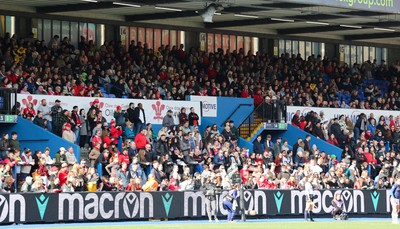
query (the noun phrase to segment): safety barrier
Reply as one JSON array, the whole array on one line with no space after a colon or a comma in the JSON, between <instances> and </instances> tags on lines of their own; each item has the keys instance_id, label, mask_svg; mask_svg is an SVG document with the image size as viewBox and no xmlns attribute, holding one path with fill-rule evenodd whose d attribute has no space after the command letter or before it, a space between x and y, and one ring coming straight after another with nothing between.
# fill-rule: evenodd
<instances>
[{"instance_id":1,"label":"safety barrier","mask_svg":"<svg viewBox=\"0 0 400 229\"><path fill-rule=\"evenodd\" d=\"M0 224L21 223L31 223L81 221L132 220L138 220L152 218L170 218L168 219L202 217L206 215L204 196L202 192L185 191L187 192L98 192L66 193L42 193L8 194L0 195ZM315 192L317 207L313 212L317 214L329 214L332 209L330 203L336 193L341 193L344 203L345 211L354 214L386 214L390 211L389 190L321 190ZM303 213L305 205L305 192L296 190L244 190L244 197L245 209L254 211L257 217L273 216L277 217L286 215L295 216ZM226 215L227 211L223 207L223 198L227 192L225 191L217 196L217 211L219 215Z\"/></svg>"}]
</instances>

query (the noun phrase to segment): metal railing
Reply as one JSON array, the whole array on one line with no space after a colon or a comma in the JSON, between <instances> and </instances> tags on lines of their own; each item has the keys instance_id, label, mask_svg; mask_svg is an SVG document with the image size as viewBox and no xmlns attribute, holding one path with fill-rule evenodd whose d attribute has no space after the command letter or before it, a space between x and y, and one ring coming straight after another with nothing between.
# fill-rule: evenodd
<instances>
[{"instance_id":1,"label":"metal railing","mask_svg":"<svg viewBox=\"0 0 400 229\"><path fill-rule=\"evenodd\" d=\"M266 100L261 104L249 115L246 118L239 126L239 135L245 138L250 137L253 131L262 123L279 123L286 122L286 105L284 100Z\"/></svg>"}]
</instances>

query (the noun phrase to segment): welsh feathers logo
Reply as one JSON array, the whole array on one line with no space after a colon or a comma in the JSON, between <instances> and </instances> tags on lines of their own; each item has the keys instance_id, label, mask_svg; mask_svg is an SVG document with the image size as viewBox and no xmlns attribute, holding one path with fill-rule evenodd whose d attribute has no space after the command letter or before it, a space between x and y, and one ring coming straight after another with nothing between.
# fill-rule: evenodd
<instances>
[{"instance_id":1,"label":"welsh feathers logo","mask_svg":"<svg viewBox=\"0 0 400 229\"><path fill-rule=\"evenodd\" d=\"M36 201L40 216L41 220L43 220L45 212L46 212L48 202L49 198L49 197L46 198L43 194L38 198L39 197L35 197Z\"/></svg>"},{"instance_id":2,"label":"welsh feathers logo","mask_svg":"<svg viewBox=\"0 0 400 229\"><path fill-rule=\"evenodd\" d=\"M168 193L166 193L163 197L162 195L162 199L164 207L167 217L168 217L171 205L173 200L173 196Z\"/></svg>"},{"instance_id":3,"label":"welsh feathers logo","mask_svg":"<svg viewBox=\"0 0 400 229\"><path fill-rule=\"evenodd\" d=\"M278 192L274 194L275 203L277 208L278 214L280 214L282 202L283 200L284 194L279 191Z\"/></svg>"},{"instance_id":4,"label":"welsh feathers logo","mask_svg":"<svg viewBox=\"0 0 400 229\"><path fill-rule=\"evenodd\" d=\"M36 106L38 102L38 101L37 99L33 99L33 97L29 95L26 99L22 99L22 102L25 107L28 107L29 103L33 103L34 106Z\"/></svg>"},{"instance_id":5,"label":"welsh feathers logo","mask_svg":"<svg viewBox=\"0 0 400 229\"><path fill-rule=\"evenodd\" d=\"M163 103L162 105L160 101L158 101L154 104L152 104L152 108L155 112L154 120L155 119L156 120L162 120L163 118L162 113L165 108L165 106Z\"/></svg>"}]
</instances>

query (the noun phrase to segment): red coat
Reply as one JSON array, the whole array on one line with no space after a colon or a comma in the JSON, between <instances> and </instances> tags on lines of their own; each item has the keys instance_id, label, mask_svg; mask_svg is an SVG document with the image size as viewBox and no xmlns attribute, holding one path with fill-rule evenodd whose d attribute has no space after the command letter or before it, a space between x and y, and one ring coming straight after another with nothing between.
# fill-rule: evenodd
<instances>
[{"instance_id":1,"label":"red coat","mask_svg":"<svg viewBox=\"0 0 400 229\"><path fill-rule=\"evenodd\" d=\"M263 101L263 96L261 94L257 93L254 95L254 106L256 107L262 103Z\"/></svg>"},{"instance_id":2,"label":"red coat","mask_svg":"<svg viewBox=\"0 0 400 229\"><path fill-rule=\"evenodd\" d=\"M137 149L144 149L147 143L148 145L149 143L145 135L141 133L138 133L136 136L134 141L135 141Z\"/></svg>"},{"instance_id":3,"label":"red coat","mask_svg":"<svg viewBox=\"0 0 400 229\"><path fill-rule=\"evenodd\" d=\"M119 154L118 159L120 164L122 164L124 162L128 165L130 165L130 162L129 155Z\"/></svg>"},{"instance_id":4,"label":"red coat","mask_svg":"<svg viewBox=\"0 0 400 229\"><path fill-rule=\"evenodd\" d=\"M123 131L122 130L121 128L116 128L116 127L112 125L110 129L110 137L114 139L113 142L113 143L117 145L118 144L118 140L120 136L121 136Z\"/></svg>"},{"instance_id":5,"label":"red coat","mask_svg":"<svg viewBox=\"0 0 400 229\"><path fill-rule=\"evenodd\" d=\"M68 174L68 170L65 170L64 173L61 169L58 174L58 176L60 183L60 187L64 185L67 181Z\"/></svg>"},{"instance_id":6,"label":"red coat","mask_svg":"<svg viewBox=\"0 0 400 229\"><path fill-rule=\"evenodd\" d=\"M102 142L102 138L95 135L92 139L92 146L94 147L97 142L99 142L101 146Z\"/></svg>"},{"instance_id":7,"label":"red coat","mask_svg":"<svg viewBox=\"0 0 400 229\"><path fill-rule=\"evenodd\" d=\"M378 161L374 158L373 158L372 154L368 152L369 153L365 152L364 154L366 158L366 162L368 163L372 163L376 164L377 162Z\"/></svg>"}]
</instances>

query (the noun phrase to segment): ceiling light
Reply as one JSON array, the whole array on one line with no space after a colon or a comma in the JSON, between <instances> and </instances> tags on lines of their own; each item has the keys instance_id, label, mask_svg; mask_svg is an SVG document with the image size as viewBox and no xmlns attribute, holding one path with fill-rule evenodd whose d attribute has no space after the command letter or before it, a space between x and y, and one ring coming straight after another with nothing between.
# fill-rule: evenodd
<instances>
[{"instance_id":1,"label":"ceiling light","mask_svg":"<svg viewBox=\"0 0 400 229\"><path fill-rule=\"evenodd\" d=\"M296 22L294 20L290 19L275 18L271 18L271 20L275 21L290 22Z\"/></svg>"},{"instance_id":2,"label":"ceiling light","mask_svg":"<svg viewBox=\"0 0 400 229\"><path fill-rule=\"evenodd\" d=\"M86 2L98 3L98 1L96 0L80 0Z\"/></svg>"},{"instance_id":3,"label":"ceiling light","mask_svg":"<svg viewBox=\"0 0 400 229\"><path fill-rule=\"evenodd\" d=\"M157 7L157 6L154 8L161 10L176 11L180 12L181 11L183 10L174 8L162 7Z\"/></svg>"},{"instance_id":4,"label":"ceiling light","mask_svg":"<svg viewBox=\"0 0 400 229\"><path fill-rule=\"evenodd\" d=\"M391 32L395 32L395 30L394 29L380 28L374 28L375 30L386 31Z\"/></svg>"},{"instance_id":5,"label":"ceiling light","mask_svg":"<svg viewBox=\"0 0 400 229\"><path fill-rule=\"evenodd\" d=\"M234 14L234 16L238 17L253 18L260 18L258 16L250 15L238 14Z\"/></svg>"},{"instance_id":6,"label":"ceiling light","mask_svg":"<svg viewBox=\"0 0 400 229\"><path fill-rule=\"evenodd\" d=\"M362 27L363 26L349 25L340 25L341 27L352 28L361 29Z\"/></svg>"},{"instance_id":7,"label":"ceiling light","mask_svg":"<svg viewBox=\"0 0 400 229\"><path fill-rule=\"evenodd\" d=\"M307 24L311 24L322 25L329 25L329 23L321 22L307 21L306 22Z\"/></svg>"},{"instance_id":8,"label":"ceiling light","mask_svg":"<svg viewBox=\"0 0 400 229\"><path fill-rule=\"evenodd\" d=\"M131 7L142 7L140 5L136 5L127 3L119 2L113 2L114 5L117 5Z\"/></svg>"}]
</instances>

